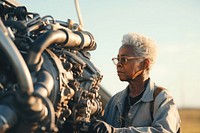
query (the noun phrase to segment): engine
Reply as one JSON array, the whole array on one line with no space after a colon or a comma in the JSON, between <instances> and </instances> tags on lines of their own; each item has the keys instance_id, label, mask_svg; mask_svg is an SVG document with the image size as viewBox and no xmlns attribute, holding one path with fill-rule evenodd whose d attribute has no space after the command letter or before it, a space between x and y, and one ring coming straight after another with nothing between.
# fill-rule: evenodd
<instances>
[{"instance_id":1,"label":"engine","mask_svg":"<svg viewBox=\"0 0 200 133\"><path fill-rule=\"evenodd\" d=\"M0 22L0 133L35 133L72 132L72 133L87 132L91 121L101 115L102 109L102 103L99 93L102 76L100 72L90 60L90 55L89 51L96 49L96 43L93 36L90 32L86 31L78 24L69 19L67 22L58 20L54 20L52 16L48 15L42 17L37 13L28 12L25 6L18 6L8 1L0 0L0 13L1 17Z\"/></svg>"}]
</instances>

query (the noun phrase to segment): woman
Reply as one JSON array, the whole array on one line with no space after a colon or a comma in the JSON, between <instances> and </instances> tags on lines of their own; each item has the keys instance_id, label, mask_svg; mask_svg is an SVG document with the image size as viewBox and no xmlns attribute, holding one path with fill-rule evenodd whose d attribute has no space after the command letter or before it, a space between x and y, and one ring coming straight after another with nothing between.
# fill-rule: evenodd
<instances>
[{"instance_id":1,"label":"woman","mask_svg":"<svg viewBox=\"0 0 200 133\"><path fill-rule=\"evenodd\" d=\"M180 127L180 119L179 114L173 99L168 90L158 86L152 81L149 76L149 72L152 66L155 61L156 55L156 47L154 41L142 35L135 33L131 33L123 35L122 45L119 50L117 57L112 59L117 68L117 72L120 80L122 81L126 81L130 84L123 90L114 95L107 104L104 113L103 120L98 120L95 122L93 124L92 132L106 132L111 133L116 132L125 133L127 132L142 133L146 132L151 133L168 133L166 132L174 133L178 132Z\"/></svg>"}]
</instances>

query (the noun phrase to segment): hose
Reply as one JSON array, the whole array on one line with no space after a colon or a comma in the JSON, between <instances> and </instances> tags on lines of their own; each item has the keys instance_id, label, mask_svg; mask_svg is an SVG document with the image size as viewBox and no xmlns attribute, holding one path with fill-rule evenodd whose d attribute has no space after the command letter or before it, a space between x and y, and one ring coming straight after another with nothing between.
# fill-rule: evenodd
<instances>
[{"instance_id":1,"label":"hose","mask_svg":"<svg viewBox=\"0 0 200 133\"><path fill-rule=\"evenodd\" d=\"M31 76L27 66L22 56L17 48L10 38L8 37L8 33L6 28L5 27L3 23L0 18L0 47L5 53L8 58L8 59L11 63L14 70L17 76L18 82L19 80L19 85L22 93L32 94L30 93L32 93L34 89L33 90L33 85Z\"/></svg>"}]
</instances>

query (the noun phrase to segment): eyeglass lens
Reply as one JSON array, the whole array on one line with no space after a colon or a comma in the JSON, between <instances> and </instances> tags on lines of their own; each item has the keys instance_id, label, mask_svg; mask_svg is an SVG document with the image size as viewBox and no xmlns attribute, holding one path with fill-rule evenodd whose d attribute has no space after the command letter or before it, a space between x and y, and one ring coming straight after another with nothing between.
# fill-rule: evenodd
<instances>
[{"instance_id":1,"label":"eyeglass lens","mask_svg":"<svg viewBox=\"0 0 200 133\"><path fill-rule=\"evenodd\" d=\"M119 58L114 58L112 59L114 64L117 65L120 61L121 64L125 64L127 62L127 58L123 57Z\"/></svg>"}]
</instances>

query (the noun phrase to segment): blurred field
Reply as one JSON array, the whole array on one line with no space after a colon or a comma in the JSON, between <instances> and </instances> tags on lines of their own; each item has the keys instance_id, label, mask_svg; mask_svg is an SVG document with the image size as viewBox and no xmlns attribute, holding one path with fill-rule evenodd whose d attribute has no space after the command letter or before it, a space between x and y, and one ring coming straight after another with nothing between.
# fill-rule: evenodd
<instances>
[{"instance_id":1,"label":"blurred field","mask_svg":"<svg viewBox=\"0 0 200 133\"><path fill-rule=\"evenodd\" d=\"M200 133L200 109L179 109L179 113L182 121L181 126L181 133Z\"/></svg>"}]
</instances>

